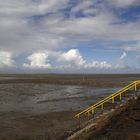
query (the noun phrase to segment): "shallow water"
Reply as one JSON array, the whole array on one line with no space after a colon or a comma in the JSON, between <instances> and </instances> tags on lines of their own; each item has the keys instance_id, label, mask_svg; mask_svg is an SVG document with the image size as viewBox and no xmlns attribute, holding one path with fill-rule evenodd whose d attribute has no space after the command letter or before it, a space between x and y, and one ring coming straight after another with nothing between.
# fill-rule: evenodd
<instances>
[{"instance_id":1,"label":"shallow water","mask_svg":"<svg viewBox=\"0 0 140 140\"><path fill-rule=\"evenodd\" d=\"M9 84L0 84L0 110L1 112L18 111L22 112L27 113L37 114L50 112L65 111L74 111L78 110L83 109L88 106L104 97L113 92L117 90L119 88L95 88L83 86L76 86L56 85L40 84L26 83L14 84L16 83L13 83Z\"/></svg>"}]
</instances>

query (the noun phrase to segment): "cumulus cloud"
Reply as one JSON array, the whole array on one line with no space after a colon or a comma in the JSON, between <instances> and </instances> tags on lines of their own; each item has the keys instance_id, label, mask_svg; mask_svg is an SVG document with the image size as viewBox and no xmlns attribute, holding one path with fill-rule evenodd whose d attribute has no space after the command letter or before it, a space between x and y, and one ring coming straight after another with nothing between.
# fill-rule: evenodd
<instances>
[{"instance_id":1,"label":"cumulus cloud","mask_svg":"<svg viewBox=\"0 0 140 140\"><path fill-rule=\"evenodd\" d=\"M45 69L52 69L56 70L59 69L63 70L63 71L67 69L71 70L85 69L110 69L114 67L106 61L101 61L101 62L94 60L90 63L86 62L86 61L81 54L78 49L71 49L66 52L46 51L37 53L33 53L33 54L27 57L29 63L25 63L24 62L23 67L32 69L36 69L40 68ZM51 59L51 63L50 61Z\"/></svg>"},{"instance_id":2,"label":"cumulus cloud","mask_svg":"<svg viewBox=\"0 0 140 140\"><path fill-rule=\"evenodd\" d=\"M27 58L29 61L29 63L24 63L23 65L24 67L34 69L34 68L37 69L42 69L40 68L45 69L50 69L51 68L51 64L48 63L48 54L46 53L42 53L38 52L40 53L34 53Z\"/></svg>"},{"instance_id":3,"label":"cumulus cloud","mask_svg":"<svg viewBox=\"0 0 140 140\"><path fill-rule=\"evenodd\" d=\"M58 62L60 62L60 65L56 68L67 68L74 69L72 68L77 69L77 68L84 69L108 69L112 68L112 65L105 61L101 61L101 62L94 60L93 59L92 63L87 62L83 57L79 51L78 49L72 49L66 52L61 53L63 52L61 52L58 57Z\"/></svg>"},{"instance_id":4,"label":"cumulus cloud","mask_svg":"<svg viewBox=\"0 0 140 140\"><path fill-rule=\"evenodd\" d=\"M82 66L84 66L86 62L81 55L78 49L72 49L68 51L69 52L63 53L61 54L58 59L60 63L61 62L66 63L67 65L67 63L72 66L84 67Z\"/></svg>"},{"instance_id":5,"label":"cumulus cloud","mask_svg":"<svg viewBox=\"0 0 140 140\"><path fill-rule=\"evenodd\" d=\"M16 66L16 65L15 61L14 61L11 53L9 52L0 51L0 69L7 68L15 68Z\"/></svg>"}]
</instances>

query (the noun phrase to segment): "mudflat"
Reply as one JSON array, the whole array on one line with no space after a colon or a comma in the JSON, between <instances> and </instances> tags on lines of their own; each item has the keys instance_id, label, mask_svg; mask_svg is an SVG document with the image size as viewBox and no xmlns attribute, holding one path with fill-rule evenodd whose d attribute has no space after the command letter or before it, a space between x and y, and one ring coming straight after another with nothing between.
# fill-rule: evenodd
<instances>
[{"instance_id":1,"label":"mudflat","mask_svg":"<svg viewBox=\"0 0 140 140\"><path fill-rule=\"evenodd\" d=\"M76 113L92 104L97 101L113 92L130 82L135 80L140 79L140 75L136 74L116 75L94 75L90 74L86 75L74 74L65 75L61 74L57 75L52 74L48 75L40 74L30 75L28 74L10 75L0 75L0 140L44 140L63 140L65 135L69 133L77 127L77 122L73 117Z\"/></svg>"}]
</instances>

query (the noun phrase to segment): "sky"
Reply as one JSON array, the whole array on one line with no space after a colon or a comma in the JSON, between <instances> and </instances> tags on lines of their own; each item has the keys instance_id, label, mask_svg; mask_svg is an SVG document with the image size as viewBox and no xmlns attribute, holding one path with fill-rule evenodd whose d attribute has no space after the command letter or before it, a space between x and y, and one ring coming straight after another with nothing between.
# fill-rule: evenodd
<instances>
[{"instance_id":1,"label":"sky","mask_svg":"<svg viewBox=\"0 0 140 140\"><path fill-rule=\"evenodd\" d=\"M0 73L140 73L140 0L0 0Z\"/></svg>"}]
</instances>

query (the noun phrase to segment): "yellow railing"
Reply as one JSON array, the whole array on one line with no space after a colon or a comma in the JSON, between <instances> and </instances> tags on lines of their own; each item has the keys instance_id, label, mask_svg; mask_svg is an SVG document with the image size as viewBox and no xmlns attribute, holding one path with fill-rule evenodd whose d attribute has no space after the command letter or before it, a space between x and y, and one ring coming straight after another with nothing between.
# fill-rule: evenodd
<instances>
[{"instance_id":1,"label":"yellow railing","mask_svg":"<svg viewBox=\"0 0 140 140\"><path fill-rule=\"evenodd\" d=\"M137 86L140 84L140 80L136 80L138 81L133 81L133 82L127 85L121 89L107 97L103 99L95 104L94 104L88 108L79 113L75 115L75 118L79 118L78 119L83 115L88 115L88 117L91 113L94 114L95 109L99 107L101 107L102 110L103 108L105 103L106 103L111 100L112 100L112 103L114 103L115 96L116 97L120 96L119 97L121 101L122 97L122 94L126 92L128 90L132 88L134 88L135 92L137 90Z\"/></svg>"}]
</instances>

